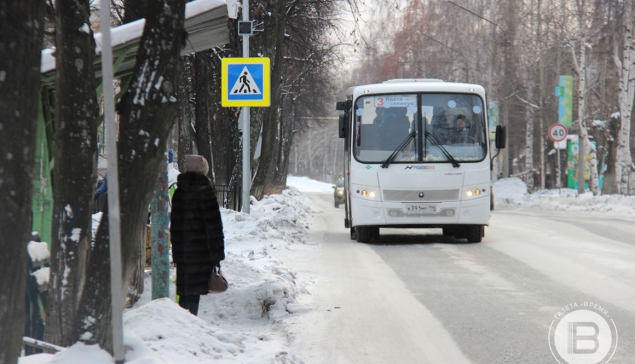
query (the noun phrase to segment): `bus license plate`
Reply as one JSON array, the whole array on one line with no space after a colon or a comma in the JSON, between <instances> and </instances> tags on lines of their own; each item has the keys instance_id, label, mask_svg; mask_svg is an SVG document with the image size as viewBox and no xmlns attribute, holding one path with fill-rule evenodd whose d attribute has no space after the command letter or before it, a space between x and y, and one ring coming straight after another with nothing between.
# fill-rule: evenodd
<instances>
[{"instance_id":1,"label":"bus license plate","mask_svg":"<svg viewBox=\"0 0 635 364\"><path fill-rule=\"evenodd\" d=\"M437 206L435 205L407 205L406 207L406 211L409 212L437 212Z\"/></svg>"}]
</instances>

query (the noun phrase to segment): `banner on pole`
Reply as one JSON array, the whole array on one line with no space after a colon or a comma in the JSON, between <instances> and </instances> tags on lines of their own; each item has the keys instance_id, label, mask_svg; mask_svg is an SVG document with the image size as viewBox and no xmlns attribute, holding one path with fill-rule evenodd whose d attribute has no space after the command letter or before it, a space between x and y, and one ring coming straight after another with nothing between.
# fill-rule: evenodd
<instances>
[{"instance_id":1,"label":"banner on pole","mask_svg":"<svg viewBox=\"0 0 635 364\"><path fill-rule=\"evenodd\" d=\"M572 117L573 109L572 111L573 99L573 77L566 75L560 75L559 78L559 85L555 87L555 94L559 99L558 106L559 104L558 113L558 123L565 125L569 130L572 126Z\"/></svg>"}]
</instances>

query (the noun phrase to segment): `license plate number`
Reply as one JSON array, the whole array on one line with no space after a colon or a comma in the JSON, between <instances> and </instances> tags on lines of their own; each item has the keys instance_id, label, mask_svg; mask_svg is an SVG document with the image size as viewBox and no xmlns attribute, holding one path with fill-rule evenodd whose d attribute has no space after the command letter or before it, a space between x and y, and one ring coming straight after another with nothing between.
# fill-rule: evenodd
<instances>
[{"instance_id":1,"label":"license plate number","mask_svg":"<svg viewBox=\"0 0 635 364\"><path fill-rule=\"evenodd\" d=\"M407 205L406 207L406 211L409 212L437 212L437 206L435 205Z\"/></svg>"}]
</instances>

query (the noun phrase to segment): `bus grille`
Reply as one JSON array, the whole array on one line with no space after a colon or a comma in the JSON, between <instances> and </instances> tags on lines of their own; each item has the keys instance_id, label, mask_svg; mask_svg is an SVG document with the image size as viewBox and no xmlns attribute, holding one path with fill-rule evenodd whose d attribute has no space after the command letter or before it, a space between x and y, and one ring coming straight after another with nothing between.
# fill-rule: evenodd
<instances>
[{"instance_id":1,"label":"bus grille","mask_svg":"<svg viewBox=\"0 0 635 364\"><path fill-rule=\"evenodd\" d=\"M383 190L384 201L399 201L422 202L430 202L453 201L458 200L460 189L448 189L446 190ZM418 196L423 191L423 197Z\"/></svg>"}]
</instances>

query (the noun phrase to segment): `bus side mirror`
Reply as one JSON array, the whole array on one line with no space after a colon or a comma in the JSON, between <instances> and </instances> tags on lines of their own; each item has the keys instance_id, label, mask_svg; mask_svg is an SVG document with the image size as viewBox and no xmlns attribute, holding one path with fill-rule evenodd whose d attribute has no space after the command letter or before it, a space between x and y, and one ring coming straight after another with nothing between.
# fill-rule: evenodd
<instances>
[{"instance_id":1,"label":"bus side mirror","mask_svg":"<svg viewBox=\"0 0 635 364\"><path fill-rule=\"evenodd\" d=\"M504 149L506 146L506 126L504 125L497 125L496 129L495 138L495 147L498 149Z\"/></svg>"},{"instance_id":2,"label":"bus side mirror","mask_svg":"<svg viewBox=\"0 0 635 364\"><path fill-rule=\"evenodd\" d=\"M339 133L339 137L341 138L345 138L347 137L347 133L346 114L342 114L340 115L339 116L339 129L338 127Z\"/></svg>"},{"instance_id":3,"label":"bus side mirror","mask_svg":"<svg viewBox=\"0 0 635 364\"><path fill-rule=\"evenodd\" d=\"M351 100L347 100L345 101L341 101L336 103L336 110L341 111L345 111L349 110L352 104Z\"/></svg>"}]
</instances>

